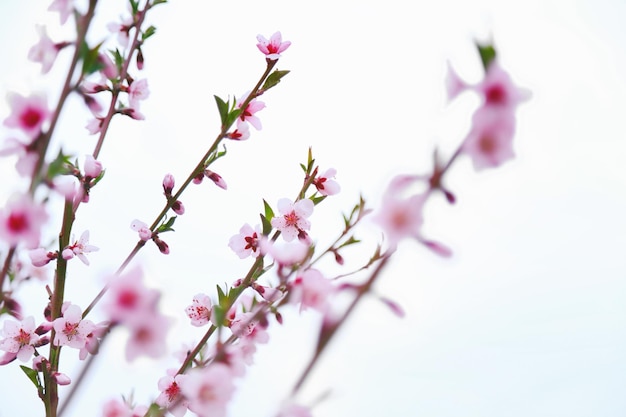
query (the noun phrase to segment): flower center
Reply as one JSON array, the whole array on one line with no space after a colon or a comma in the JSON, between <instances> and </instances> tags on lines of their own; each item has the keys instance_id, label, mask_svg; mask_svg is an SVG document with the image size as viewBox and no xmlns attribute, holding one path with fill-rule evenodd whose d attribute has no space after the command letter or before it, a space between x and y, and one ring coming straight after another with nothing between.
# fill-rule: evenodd
<instances>
[{"instance_id":1,"label":"flower center","mask_svg":"<svg viewBox=\"0 0 626 417\"><path fill-rule=\"evenodd\" d=\"M482 153L486 154L490 154L494 153L497 147L496 141L492 136L488 135L485 135L480 138L479 144L479 148Z\"/></svg>"},{"instance_id":2,"label":"flower center","mask_svg":"<svg viewBox=\"0 0 626 417\"><path fill-rule=\"evenodd\" d=\"M30 334L26 332L22 329L20 329L18 335L14 337L14 340L19 343L20 347L25 346L30 344L30 338L31 340Z\"/></svg>"},{"instance_id":3,"label":"flower center","mask_svg":"<svg viewBox=\"0 0 626 417\"><path fill-rule=\"evenodd\" d=\"M41 113L35 109L29 108L21 114L20 119L24 126L31 129L37 126L41 121Z\"/></svg>"},{"instance_id":4,"label":"flower center","mask_svg":"<svg viewBox=\"0 0 626 417\"><path fill-rule=\"evenodd\" d=\"M284 218L287 226L296 226L298 219L298 217L294 210L291 213L284 215Z\"/></svg>"},{"instance_id":5,"label":"flower center","mask_svg":"<svg viewBox=\"0 0 626 417\"><path fill-rule=\"evenodd\" d=\"M506 92L502 85L497 84L488 88L485 94L487 103L490 104L505 104L506 100Z\"/></svg>"},{"instance_id":6,"label":"flower center","mask_svg":"<svg viewBox=\"0 0 626 417\"><path fill-rule=\"evenodd\" d=\"M11 213L8 219L7 225L10 230L15 233L22 232L27 229L29 224L27 216L23 213Z\"/></svg>"}]
</instances>

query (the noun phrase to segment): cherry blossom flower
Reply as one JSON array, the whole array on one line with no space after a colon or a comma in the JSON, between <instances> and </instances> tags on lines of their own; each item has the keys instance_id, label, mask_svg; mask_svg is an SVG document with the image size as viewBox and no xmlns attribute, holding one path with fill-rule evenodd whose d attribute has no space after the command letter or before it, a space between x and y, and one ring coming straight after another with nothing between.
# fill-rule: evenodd
<instances>
[{"instance_id":1,"label":"cherry blossom flower","mask_svg":"<svg viewBox=\"0 0 626 417\"><path fill-rule=\"evenodd\" d=\"M294 242L286 243L277 243L263 237L262 236L259 246L263 255L269 255L280 267L290 267L297 264L301 264L306 258L309 252L310 245L299 240Z\"/></svg>"},{"instance_id":2,"label":"cherry blossom flower","mask_svg":"<svg viewBox=\"0 0 626 417\"><path fill-rule=\"evenodd\" d=\"M67 346L79 349L84 348L87 342L87 335L91 333L96 329L96 325L89 320L82 320L82 311L78 305L70 304L64 309L63 316L53 320L53 326L55 330L55 335L53 343L58 346Z\"/></svg>"},{"instance_id":3,"label":"cherry blossom flower","mask_svg":"<svg viewBox=\"0 0 626 417\"><path fill-rule=\"evenodd\" d=\"M125 403L117 399L111 399L105 403L102 409L102 417L133 417L133 410Z\"/></svg>"},{"instance_id":4,"label":"cherry blossom flower","mask_svg":"<svg viewBox=\"0 0 626 417\"><path fill-rule=\"evenodd\" d=\"M91 119L85 127L91 135L98 133L102 130L103 123L104 121L104 117L96 116L95 118Z\"/></svg>"},{"instance_id":5,"label":"cherry blossom flower","mask_svg":"<svg viewBox=\"0 0 626 417\"><path fill-rule=\"evenodd\" d=\"M204 172L204 176L205 176L211 180L219 187L225 190L227 189L227 185L223 177L216 173L208 169L207 168Z\"/></svg>"},{"instance_id":6,"label":"cherry blossom flower","mask_svg":"<svg viewBox=\"0 0 626 417\"><path fill-rule=\"evenodd\" d=\"M282 34L278 31L273 34L268 41L263 35L257 35L257 39L259 43L256 45L259 50L266 55L266 58L270 60L276 60L281 57L280 53L284 52L292 43L288 41L282 42Z\"/></svg>"},{"instance_id":7,"label":"cherry blossom flower","mask_svg":"<svg viewBox=\"0 0 626 417\"><path fill-rule=\"evenodd\" d=\"M73 6L74 0L53 0L52 4L49 6L48 11L54 12L55 11L59 13L61 26L65 23L73 11Z\"/></svg>"},{"instance_id":8,"label":"cherry blossom flower","mask_svg":"<svg viewBox=\"0 0 626 417\"><path fill-rule=\"evenodd\" d=\"M462 80L453 68L449 62L447 64L447 71L445 81L447 95L448 101L452 101L455 98L461 93L469 88L469 85Z\"/></svg>"},{"instance_id":9,"label":"cherry blossom flower","mask_svg":"<svg viewBox=\"0 0 626 417\"><path fill-rule=\"evenodd\" d=\"M37 25L36 27L40 37L40 41L31 48L28 53L28 59L34 62L40 63L42 66L42 73L45 74L50 70L56 58L59 51L59 46L52 41L48 36L45 26Z\"/></svg>"},{"instance_id":10,"label":"cherry blossom flower","mask_svg":"<svg viewBox=\"0 0 626 417\"><path fill-rule=\"evenodd\" d=\"M185 415L188 407L188 401L183 398L181 394L181 390L179 385L182 375L176 375L176 370L168 371L168 375L167 375L158 380L158 387L161 392L155 401L161 408L168 408L170 413L176 417L181 417Z\"/></svg>"},{"instance_id":11,"label":"cherry blossom flower","mask_svg":"<svg viewBox=\"0 0 626 417\"><path fill-rule=\"evenodd\" d=\"M309 407L302 406L297 404L289 404L284 406L278 415L278 417L313 417Z\"/></svg>"},{"instance_id":12,"label":"cherry blossom flower","mask_svg":"<svg viewBox=\"0 0 626 417\"><path fill-rule=\"evenodd\" d=\"M108 314L110 320L123 323L136 317L145 317L143 312L147 311L152 312L159 298L159 291L147 288L143 283L143 274L140 268L134 268L122 275L111 277L107 294L107 301L103 308Z\"/></svg>"},{"instance_id":13,"label":"cherry blossom flower","mask_svg":"<svg viewBox=\"0 0 626 417\"><path fill-rule=\"evenodd\" d=\"M241 312L236 314L235 318L231 319L230 328L234 335L240 338L248 339L261 344L267 343L269 339L269 335L265 329L266 325L262 325L262 319L256 318L257 314L256 310L255 311Z\"/></svg>"},{"instance_id":14,"label":"cherry blossom flower","mask_svg":"<svg viewBox=\"0 0 626 417\"><path fill-rule=\"evenodd\" d=\"M186 307L185 311L188 316L191 320L191 324L196 327L200 327L206 325L209 321L211 314L212 302L210 297L205 294L200 293L193 296L192 304Z\"/></svg>"},{"instance_id":15,"label":"cherry blossom flower","mask_svg":"<svg viewBox=\"0 0 626 417\"><path fill-rule=\"evenodd\" d=\"M58 257L58 252L50 252L43 248L37 248L29 251L29 256L31 260L32 265L36 267L42 267Z\"/></svg>"},{"instance_id":16,"label":"cherry blossom flower","mask_svg":"<svg viewBox=\"0 0 626 417\"><path fill-rule=\"evenodd\" d=\"M512 81L509 74L501 67L497 61L493 61L488 68L485 77L482 82L475 87L476 91L483 96L485 106L491 106L508 108L512 110L520 103L526 100L531 96L528 90L515 86Z\"/></svg>"},{"instance_id":17,"label":"cherry blossom flower","mask_svg":"<svg viewBox=\"0 0 626 417\"><path fill-rule=\"evenodd\" d=\"M242 122L247 122L251 124L256 130L262 130L262 124L259 118L255 114L259 111L265 108L265 104L255 98L250 101L245 109L242 110L239 119ZM237 102L237 107L241 109L241 105L246 101L250 92L246 92Z\"/></svg>"},{"instance_id":18,"label":"cherry blossom flower","mask_svg":"<svg viewBox=\"0 0 626 417\"><path fill-rule=\"evenodd\" d=\"M146 79L140 79L132 82L128 88L129 102L130 107L138 111L140 107L140 102L148 98L150 93L148 88L148 84Z\"/></svg>"},{"instance_id":19,"label":"cherry blossom flower","mask_svg":"<svg viewBox=\"0 0 626 417\"><path fill-rule=\"evenodd\" d=\"M140 356L147 356L156 359L164 355L166 351L166 337L171 323L170 319L160 314L155 308L150 309L143 309L133 316L126 317L124 324L129 328L131 333L126 346L125 353L127 361L131 361Z\"/></svg>"},{"instance_id":20,"label":"cherry blossom flower","mask_svg":"<svg viewBox=\"0 0 626 417\"><path fill-rule=\"evenodd\" d=\"M29 360L34 353L34 346L39 341L39 337L36 333L34 317L30 316L19 322L9 320L5 321L2 333L3 339L0 340L0 349L10 354L14 354L20 361L25 362Z\"/></svg>"},{"instance_id":21,"label":"cherry blossom flower","mask_svg":"<svg viewBox=\"0 0 626 417\"><path fill-rule=\"evenodd\" d=\"M16 245L22 241L30 248L36 248L39 244L41 230L48 217L43 206L34 203L28 195L24 195L16 198L10 201L5 208L0 211L0 238L4 239L9 245Z\"/></svg>"},{"instance_id":22,"label":"cherry blossom flower","mask_svg":"<svg viewBox=\"0 0 626 417\"><path fill-rule=\"evenodd\" d=\"M91 178L91 179L96 178L100 175L103 170L102 163L94 159L93 155L86 155L85 158L84 168L84 172L85 176Z\"/></svg>"},{"instance_id":23,"label":"cherry blossom flower","mask_svg":"<svg viewBox=\"0 0 626 417\"><path fill-rule=\"evenodd\" d=\"M302 199L294 203L286 198L278 200L278 209L281 215L273 218L271 221L271 225L280 231L285 241L289 242L293 240L297 237L307 236L305 231L310 230L310 222L306 219L312 214L314 207L314 203L308 199Z\"/></svg>"},{"instance_id":24,"label":"cherry blossom flower","mask_svg":"<svg viewBox=\"0 0 626 417\"><path fill-rule=\"evenodd\" d=\"M332 168L330 168L322 174L318 176L314 179L312 183L317 189L319 193L325 196L335 195L340 191L340 187L338 183L331 178L335 178L336 170Z\"/></svg>"},{"instance_id":25,"label":"cherry blossom flower","mask_svg":"<svg viewBox=\"0 0 626 417\"><path fill-rule=\"evenodd\" d=\"M315 269L307 269L295 279L292 285L292 289L290 301L296 303L300 303L300 311L305 310L310 307L323 313L329 308L329 296L335 292L335 288L329 280L323 276L321 272Z\"/></svg>"},{"instance_id":26,"label":"cherry blossom flower","mask_svg":"<svg viewBox=\"0 0 626 417\"><path fill-rule=\"evenodd\" d=\"M51 116L51 112L48 108L47 99L43 94L39 95L32 95L28 97L24 97L16 93L10 93L8 99L12 112L10 116L3 121L7 127L20 129L30 137L35 138L41 131L42 125L48 121Z\"/></svg>"},{"instance_id":27,"label":"cherry blossom flower","mask_svg":"<svg viewBox=\"0 0 626 417\"><path fill-rule=\"evenodd\" d=\"M95 328L91 332L86 335L85 339L85 343L84 347L80 349L79 356L79 360L84 360L90 354L95 354L98 352L100 341L109 328L109 322L100 322L102 323L95 324Z\"/></svg>"},{"instance_id":28,"label":"cherry blossom flower","mask_svg":"<svg viewBox=\"0 0 626 417\"><path fill-rule=\"evenodd\" d=\"M240 119L237 119L237 126L235 130L227 134L226 137L233 140L243 141L249 139L250 135L249 124L245 122Z\"/></svg>"},{"instance_id":29,"label":"cherry blossom flower","mask_svg":"<svg viewBox=\"0 0 626 417\"><path fill-rule=\"evenodd\" d=\"M189 409L194 412L200 417L226 417L227 405L235 390L232 371L226 365L219 363L214 363L205 368L195 368L191 370L183 377L179 378L179 385L182 392L189 402Z\"/></svg>"},{"instance_id":30,"label":"cherry blossom flower","mask_svg":"<svg viewBox=\"0 0 626 417\"><path fill-rule=\"evenodd\" d=\"M67 260L72 259L76 255L85 265L89 265L89 261L85 254L87 253L94 252L99 250L99 248L95 246L89 244L89 231L85 230L82 234L79 240L68 246L62 251L62 257Z\"/></svg>"},{"instance_id":31,"label":"cherry blossom flower","mask_svg":"<svg viewBox=\"0 0 626 417\"><path fill-rule=\"evenodd\" d=\"M259 239L262 234L260 228L257 224L254 229L250 225L246 223L241 228L238 234L231 237L228 246L242 259L243 259L251 255L258 256L260 252L259 249Z\"/></svg>"},{"instance_id":32,"label":"cherry blossom flower","mask_svg":"<svg viewBox=\"0 0 626 417\"><path fill-rule=\"evenodd\" d=\"M462 146L462 152L471 157L474 168L478 171L487 168L499 166L508 160L514 158L513 144L513 140L515 129L515 120L514 115L511 111L489 107L483 107L474 112L472 127Z\"/></svg>"},{"instance_id":33,"label":"cherry blossom flower","mask_svg":"<svg viewBox=\"0 0 626 417\"><path fill-rule=\"evenodd\" d=\"M408 186L409 183L415 180L415 177L399 176L392 180L388 188L383 196L383 200L380 208L372 220L380 226L388 239L391 247L394 248L400 240L408 237L420 239L420 229L423 223L423 206L427 197L422 194L413 195L409 197L405 197L401 196L401 191Z\"/></svg>"},{"instance_id":34,"label":"cherry blossom flower","mask_svg":"<svg viewBox=\"0 0 626 417\"><path fill-rule=\"evenodd\" d=\"M131 229L137 232L138 232L140 239L144 241L147 241L151 239L153 234L152 232L146 223L142 222L136 219L131 222Z\"/></svg>"}]
</instances>

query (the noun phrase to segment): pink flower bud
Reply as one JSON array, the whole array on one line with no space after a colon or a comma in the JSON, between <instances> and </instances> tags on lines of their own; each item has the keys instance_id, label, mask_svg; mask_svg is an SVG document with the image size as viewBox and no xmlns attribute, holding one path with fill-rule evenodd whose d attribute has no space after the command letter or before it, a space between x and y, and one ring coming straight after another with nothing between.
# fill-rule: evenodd
<instances>
[{"instance_id":1,"label":"pink flower bud","mask_svg":"<svg viewBox=\"0 0 626 417\"><path fill-rule=\"evenodd\" d=\"M185 211L185 209L183 205L180 201L177 200L172 206L172 210L177 214L179 215L183 215Z\"/></svg>"},{"instance_id":2,"label":"pink flower bud","mask_svg":"<svg viewBox=\"0 0 626 417\"><path fill-rule=\"evenodd\" d=\"M85 160L85 166L84 168L85 176L93 178L97 178L101 173L103 169L101 162L94 159L92 155L86 155Z\"/></svg>"},{"instance_id":3,"label":"pink flower bud","mask_svg":"<svg viewBox=\"0 0 626 417\"><path fill-rule=\"evenodd\" d=\"M174 178L172 174L166 174L163 180L163 188L166 195L171 195L172 192L175 184L175 182Z\"/></svg>"},{"instance_id":4,"label":"pink flower bud","mask_svg":"<svg viewBox=\"0 0 626 417\"><path fill-rule=\"evenodd\" d=\"M194 184L198 184L202 183L202 182L204 178L204 172L201 173L195 176L193 180L192 180Z\"/></svg>"},{"instance_id":5,"label":"pink flower bud","mask_svg":"<svg viewBox=\"0 0 626 417\"><path fill-rule=\"evenodd\" d=\"M166 255L169 254L169 247L164 241L159 238L155 236L153 239L153 240L159 249L161 253L166 254Z\"/></svg>"},{"instance_id":6,"label":"pink flower bud","mask_svg":"<svg viewBox=\"0 0 626 417\"><path fill-rule=\"evenodd\" d=\"M71 248L66 248L62 251L62 255L63 259L68 260L73 258L75 254L74 253Z\"/></svg>"},{"instance_id":7,"label":"pink flower bud","mask_svg":"<svg viewBox=\"0 0 626 417\"><path fill-rule=\"evenodd\" d=\"M210 179L219 187L225 190L227 189L227 185L226 183L220 175L212 171L207 169L204 173L205 176Z\"/></svg>"},{"instance_id":8,"label":"pink flower bud","mask_svg":"<svg viewBox=\"0 0 626 417\"><path fill-rule=\"evenodd\" d=\"M42 248L37 248L29 252L29 256L34 267L42 267L49 263L52 260L57 258L57 253L53 252L49 252Z\"/></svg>"},{"instance_id":9,"label":"pink flower bud","mask_svg":"<svg viewBox=\"0 0 626 417\"><path fill-rule=\"evenodd\" d=\"M71 382L70 378L66 375L58 372L56 372L52 374L52 378L56 381L58 385L69 385Z\"/></svg>"}]
</instances>

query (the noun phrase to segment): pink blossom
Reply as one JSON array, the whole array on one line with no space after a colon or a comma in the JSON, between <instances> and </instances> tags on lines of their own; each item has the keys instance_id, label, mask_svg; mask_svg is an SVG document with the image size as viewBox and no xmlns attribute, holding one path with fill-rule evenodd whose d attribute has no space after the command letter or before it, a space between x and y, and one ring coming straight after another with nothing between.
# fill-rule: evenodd
<instances>
[{"instance_id":1,"label":"pink blossom","mask_svg":"<svg viewBox=\"0 0 626 417\"><path fill-rule=\"evenodd\" d=\"M71 383L71 379L65 374L59 372L55 372L52 374L52 378L58 383L56 384L63 386L68 385Z\"/></svg>"},{"instance_id":2,"label":"pink blossom","mask_svg":"<svg viewBox=\"0 0 626 417\"><path fill-rule=\"evenodd\" d=\"M234 319L231 319L230 328L234 335L240 338L248 339L257 343L267 343L269 339L269 335L265 329L268 324L262 325L262 319L255 317L259 314L255 311L247 311L249 312L237 313ZM266 318L264 323L267 323Z\"/></svg>"},{"instance_id":3,"label":"pink blossom","mask_svg":"<svg viewBox=\"0 0 626 417\"><path fill-rule=\"evenodd\" d=\"M472 127L462 146L462 151L472 159L474 169L479 170L486 168L499 166L508 160L514 158L513 144L513 140L515 129L515 120L514 115L511 110L488 107L486 106L479 109L474 113Z\"/></svg>"},{"instance_id":4,"label":"pink blossom","mask_svg":"<svg viewBox=\"0 0 626 417\"><path fill-rule=\"evenodd\" d=\"M144 241L147 241L151 239L153 234L152 232L146 223L144 223L139 220L135 219L131 224L131 229L137 232L138 232L140 239Z\"/></svg>"},{"instance_id":5,"label":"pink blossom","mask_svg":"<svg viewBox=\"0 0 626 417\"><path fill-rule=\"evenodd\" d=\"M126 317L125 322L131 333L127 343L125 352L127 361L132 361L139 356L147 356L156 359L163 356L166 351L166 340L167 332L171 324L171 320L152 308L140 310L138 313L132 316Z\"/></svg>"},{"instance_id":6,"label":"pink blossom","mask_svg":"<svg viewBox=\"0 0 626 417\"><path fill-rule=\"evenodd\" d=\"M298 276L293 283L290 301L301 304L301 311L310 307L324 313L328 309L330 296L335 292L335 288L330 281L321 274L321 272L315 269L308 269Z\"/></svg>"},{"instance_id":7,"label":"pink blossom","mask_svg":"<svg viewBox=\"0 0 626 417\"><path fill-rule=\"evenodd\" d=\"M259 239L262 234L260 228L257 224L254 229L247 223L241 227L239 234L235 235L230 238L228 246L242 259L243 259L251 255L258 256L259 254Z\"/></svg>"},{"instance_id":8,"label":"pink blossom","mask_svg":"<svg viewBox=\"0 0 626 417\"><path fill-rule=\"evenodd\" d=\"M28 53L28 59L34 62L40 63L42 66L42 73L44 74L50 71L59 51L59 47L48 37L45 26L39 25L36 26L40 36L40 41L31 48Z\"/></svg>"},{"instance_id":9,"label":"pink blossom","mask_svg":"<svg viewBox=\"0 0 626 417\"><path fill-rule=\"evenodd\" d=\"M182 375L176 375L174 370L173 372L168 372L168 375L167 375L158 380L158 387L161 392L155 401L160 407L166 408L170 409L168 411L176 417L183 417L186 413L188 404L187 400L182 398L180 386L179 386Z\"/></svg>"},{"instance_id":10,"label":"pink blossom","mask_svg":"<svg viewBox=\"0 0 626 417\"><path fill-rule=\"evenodd\" d=\"M283 267L290 267L297 264L301 264L306 259L311 246L299 240L294 242L286 243L277 243L273 242L268 239L262 238L259 246L263 255L269 255L278 264Z\"/></svg>"},{"instance_id":11,"label":"pink blossom","mask_svg":"<svg viewBox=\"0 0 626 417\"><path fill-rule=\"evenodd\" d=\"M227 189L227 185L223 177L216 173L208 169L207 168L204 172L204 176L205 176L211 180L219 187L225 190Z\"/></svg>"},{"instance_id":12,"label":"pink blossom","mask_svg":"<svg viewBox=\"0 0 626 417\"><path fill-rule=\"evenodd\" d=\"M270 40L268 40L260 34L256 36L258 41L257 47L261 52L265 54L267 59L272 60L277 60L282 56L279 54L286 50L292 43L288 41L282 42L282 34L278 31L273 34L270 38Z\"/></svg>"},{"instance_id":13,"label":"pink blossom","mask_svg":"<svg viewBox=\"0 0 626 417\"><path fill-rule=\"evenodd\" d=\"M309 407L307 407L295 404L289 404L284 406L277 417L313 417Z\"/></svg>"},{"instance_id":14,"label":"pink blossom","mask_svg":"<svg viewBox=\"0 0 626 417\"><path fill-rule=\"evenodd\" d=\"M84 347L80 349L79 356L79 360L84 360L90 354L96 354L99 348L100 340L109 329L109 322L104 322L96 324L94 330L86 335L85 340L86 338Z\"/></svg>"},{"instance_id":15,"label":"pink blossom","mask_svg":"<svg viewBox=\"0 0 626 417\"><path fill-rule=\"evenodd\" d=\"M60 20L61 25L65 24L68 18L73 12L73 6L74 0L53 0L52 4L49 6L48 11L55 11L59 12Z\"/></svg>"},{"instance_id":16,"label":"pink blossom","mask_svg":"<svg viewBox=\"0 0 626 417\"><path fill-rule=\"evenodd\" d=\"M82 320L82 311L79 306L72 304L63 311L63 316L58 318L53 321L53 326L55 330L55 335L53 343L58 346L67 346L79 349L84 348L87 342L87 338L88 334L92 333L96 328L95 324L89 320Z\"/></svg>"},{"instance_id":17,"label":"pink blossom","mask_svg":"<svg viewBox=\"0 0 626 417\"><path fill-rule=\"evenodd\" d=\"M191 320L191 324L196 327L200 327L206 325L209 321L211 315L211 311L212 305L211 298L205 294L200 293L193 296L192 304L186 307L185 311L188 316Z\"/></svg>"},{"instance_id":18,"label":"pink blossom","mask_svg":"<svg viewBox=\"0 0 626 417\"><path fill-rule=\"evenodd\" d=\"M58 253L54 252L50 252L43 248L39 248L29 251L29 256L34 267L42 267L58 257Z\"/></svg>"},{"instance_id":19,"label":"pink blossom","mask_svg":"<svg viewBox=\"0 0 626 417\"><path fill-rule=\"evenodd\" d=\"M448 61L446 77L445 81L448 100L451 101L455 98L462 92L468 89L468 84L463 81L456 72L453 68Z\"/></svg>"},{"instance_id":20,"label":"pink blossom","mask_svg":"<svg viewBox=\"0 0 626 417\"><path fill-rule=\"evenodd\" d=\"M306 219L312 214L314 207L314 203L308 199L302 199L293 204L290 199L283 198L278 201L278 209L281 215L273 218L271 221L272 226L278 229L282 234L284 240L289 242L302 235L306 235L306 231L310 229L310 222Z\"/></svg>"},{"instance_id":21,"label":"pink blossom","mask_svg":"<svg viewBox=\"0 0 626 417\"><path fill-rule=\"evenodd\" d=\"M140 79L132 82L128 88L129 102L130 107L134 109L139 110L140 102L148 98L150 93L148 88L148 84L146 79Z\"/></svg>"},{"instance_id":22,"label":"pink blossom","mask_svg":"<svg viewBox=\"0 0 626 417\"><path fill-rule=\"evenodd\" d=\"M89 231L85 230L82 234L79 240L68 246L64 249L62 253L62 257L67 260L73 258L75 254L85 265L89 265L89 261L85 254L87 253L94 252L99 250L99 248L95 246L89 244Z\"/></svg>"},{"instance_id":23,"label":"pink blossom","mask_svg":"<svg viewBox=\"0 0 626 417\"><path fill-rule=\"evenodd\" d=\"M249 127L248 123L245 122L240 119L237 119L237 126L235 130L227 134L226 137L233 140L243 141L249 139L250 135Z\"/></svg>"},{"instance_id":24,"label":"pink blossom","mask_svg":"<svg viewBox=\"0 0 626 417\"><path fill-rule=\"evenodd\" d=\"M11 246L23 242L30 248L36 248L39 244L41 230L48 218L48 216L43 206L34 203L28 195L24 195L9 202L5 208L0 211L0 238L2 238Z\"/></svg>"},{"instance_id":25,"label":"pink blossom","mask_svg":"<svg viewBox=\"0 0 626 417\"><path fill-rule=\"evenodd\" d=\"M383 230L389 241L391 247L395 247L400 240L408 237L420 239L420 229L423 223L423 206L427 196L420 194L411 196L407 198L401 196L400 191L407 186L407 181L410 177L401 176L393 179L383 197L382 205L372 220L379 225Z\"/></svg>"},{"instance_id":26,"label":"pink blossom","mask_svg":"<svg viewBox=\"0 0 626 417\"><path fill-rule=\"evenodd\" d=\"M103 117L96 116L96 117L90 120L86 126L85 126L89 133L93 135L94 134L98 133L102 130L104 119Z\"/></svg>"},{"instance_id":27,"label":"pink blossom","mask_svg":"<svg viewBox=\"0 0 626 417\"><path fill-rule=\"evenodd\" d=\"M262 129L262 125L260 120L255 114L259 111L265 108L265 104L263 102L252 99L248 104L246 108L242 110L239 119L242 122L247 122L251 124L255 129L260 130ZM237 107L241 109L241 105L246 101L250 92L246 92L237 102Z\"/></svg>"},{"instance_id":28,"label":"pink blossom","mask_svg":"<svg viewBox=\"0 0 626 417\"><path fill-rule=\"evenodd\" d=\"M15 138L7 138L5 142L7 146L0 151L0 156L16 155L18 159L16 163L16 170L19 175L26 177L32 176L34 170L38 159L38 155L35 151L31 149L30 144L26 144Z\"/></svg>"},{"instance_id":29,"label":"pink blossom","mask_svg":"<svg viewBox=\"0 0 626 417\"><path fill-rule=\"evenodd\" d=\"M162 185L164 190L164 194L167 196L171 196L173 189L175 185L175 180L173 175L168 173L169 174L166 174L163 180Z\"/></svg>"},{"instance_id":30,"label":"pink blossom","mask_svg":"<svg viewBox=\"0 0 626 417\"><path fill-rule=\"evenodd\" d=\"M232 371L225 365L220 363L214 363L204 368L195 368L189 371L187 375L180 379L179 385L182 392L189 402L189 409L194 412L200 417L226 417L227 405L235 390Z\"/></svg>"},{"instance_id":31,"label":"pink blossom","mask_svg":"<svg viewBox=\"0 0 626 417\"><path fill-rule=\"evenodd\" d=\"M86 155L85 158L84 169L84 173L86 177L92 178L96 178L100 175L103 170L102 163L94 159L93 155Z\"/></svg>"},{"instance_id":32,"label":"pink blossom","mask_svg":"<svg viewBox=\"0 0 626 417\"><path fill-rule=\"evenodd\" d=\"M322 174L317 177L313 180L313 184L317 189L319 193L325 196L334 195L340 191L340 187L338 183L331 178L335 178L336 170L332 168L330 168Z\"/></svg>"},{"instance_id":33,"label":"pink blossom","mask_svg":"<svg viewBox=\"0 0 626 417\"><path fill-rule=\"evenodd\" d=\"M476 91L483 96L485 106L503 107L513 109L520 103L526 100L531 96L528 90L520 88L514 85L508 73L501 67L497 61L493 61L490 65L482 82L475 87Z\"/></svg>"},{"instance_id":34,"label":"pink blossom","mask_svg":"<svg viewBox=\"0 0 626 417\"><path fill-rule=\"evenodd\" d=\"M104 310L107 312L110 319L115 322L125 322L131 320L135 317L141 317L145 318L144 311L153 311L159 297L159 291L147 288L143 282L143 272L137 267L130 270L123 275L110 277L109 288L107 295L107 301L104 306Z\"/></svg>"},{"instance_id":35,"label":"pink blossom","mask_svg":"<svg viewBox=\"0 0 626 417\"><path fill-rule=\"evenodd\" d=\"M13 93L8 96L8 99L12 112L10 116L3 121L7 127L20 129L30 137L35 138L41 131L42 125L50 119L52 113L48 108L46 96L42 95L32 95L29 97L24 97L16 93Z\"/></svg>"},{"instance_id":36,"label":"pink blossom","mask_svg":"<svg viewBox=\"0 0 626 417\"><path fill-rule=\"evenodd\" d=\"M126 404L117 399L111 399L105 403L102 409L102 417L133 417L133 412L131 408Z\"/></svg>"},{"instance_id":37,"label":"pink blossom","mask_svg":"<svg viewBox=\"0 0 626 417\"><path fill-rule=\"evenodd\" d=\"M3 329L1 333L4 338L0 340L0 349L10 354L15 354L20 361L25 362L29 360L34 353L34 346L39 341L39 337L34 330L36 330L34 318L31 315L20 322L9 320L5 321Z\"/></svg>"}]
</instances>

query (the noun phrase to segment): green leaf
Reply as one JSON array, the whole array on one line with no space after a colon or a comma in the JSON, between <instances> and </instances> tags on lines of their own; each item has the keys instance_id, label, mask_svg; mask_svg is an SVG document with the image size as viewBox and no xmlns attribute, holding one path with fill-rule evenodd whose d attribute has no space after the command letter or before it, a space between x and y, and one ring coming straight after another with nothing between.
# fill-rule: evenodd
<instances>
[{"instance_id":1,"label":"green leaf","mask_svg":"<svg viewBox=\"0 0 626 417\"><path fill-rule=\"evenodd\" d=\"M225 126L231 126L236 120L240 115L242 111L239 107L230 111L227 116Z\"/></svg>"},{"instance_id":2,"label":"green leaf","mask_svg":"<svg viewBox=\"0 0 626 417\"><path fill-rule=\"evenodd\" d=\"M172 227L177 217L178 216L175 216L171 217L164 223L159 226L156 231L157 233L161 233L171 231L175 231Z\"/></svg>"},{"instance_id":3,"label":"green leaf","mask_svg":"<svg viewBox=\"0 0 626 417\"><path fill-rule=\"evenodd\" d=\"M69 155L64 155L60 149L58 156L48 165L47 179L51 179L50 180L59 175L67 175L72 173L71 167L73 166Z\"/></svg>"},{"instance_id":4,"label":"green leaf","mask_svg":"<svg viewBox=\"0 0 626 417\"><path fill-rule=\"evenodd\" d=\"M221 120L222 125L224 126L226 125L226 121L228 117L229 111L229 107L228 103L216 95L214 95L215 100L217 105Z\"/></svg>"},{"instance_id":5,"label":"green leaf","mask_svg":"<svg viewBox=\"0 0 626 417\"><path fill-rule=\"evenodd\" d=\"M362 241L353 237L355 236L350 236L346 241L336 248L337 249L338 249L354 244L359 243Z\"/></svg>"},{"instance_id":6,"label":"green leaf","mask_svg":"<svg viewBox=\"0 0 626 417\"><path fill-rule=\"evenodd\" d=\"M37 389L41 389L41 384L39 380L38 373L38 372L31 368L27 367L23 365L20 365L20 367L26 375L34 384Z\"/></svg>"},{"instance_id":7,"label":"green leaf","mask_svg":"<svg viewBox=\"0 0 626 417\"><path fill-rule=\"evenodd\" d=\"M277 85L281 80L286 75L291 71L287 70L276 70L270 74L266 79L262 87L262 91L266 91Z\"/></svg>"},{"instance_id":8,"label":"green leaf","mask_svg":"<svg viewBox=\"0 0 626 417\"><path fill-rule=\"evenodd\" d=\"M137 14L139 5L139 1L133 0L129 0L129 2L131 6L133 16Z\"/></svg>"},{"instance_id":9,"label":"green leaf","mask_svg":"<svg viewBox=\"0 0 626 417\"><path fill-rule=\"evenodd\" d=\"M262 225L262 234L266 236L271 232L272 228L273 228L271 224L263 214L260 214L261 221Z\"/></svg>"},{"instance_id":10,"label":"green leaf","mask_svg":"<svg viewBox=\"0 0 626 417\"><path fill-rule=\"evenodd\" d=\"M228 302L228 298L224 292L219 285L216 285L217 289L218 297L218 304L220 305L224 305Z\"/></svg>"},{"instance_id":11,"label":"green leaf","mask_svg":"<svg viewBox=\"0 0 626 417\"><path fill-rule=\"evenodd\" d=\"M476 43L476 46L480 55L484 70L487 71L491 63L495 60L496 56L496 51L492 44L482 45Z\"/></svg>"},{"instance_id":12,"label":"green leaf","mask_svg":"<svg viewBox=\"0 0 626 417\"><path fill-rule=\"evenodd\" d=\"M154 0L153 5L155 6L159 4L163 4L167 2L167 0Z\"/></svg>"},{"instance_id":13,"label":"green leaf","mask_svg":"<svg viewBox=\"0 0 626 417\"><path fill-rule=\"evenodd\" d=\"M265 216L270 222L275 216L275 215L271 207L267 202L267 201L263 199L264 209Z\"/></svg>"},{"instance_id":14,"label":"green leaf","mask_svg":"<svg viewBox=\"0 0 626 417\"><path fill-rule=\"evenodd\" d=\"M86 42L82 42L80 52L80 58L82 59L83 65L82 72L85 76L96 72L104 68L104 64L99 59L99 48L101 47L102 43L101 43L90 49Z\"/></svg>"},{"instance_id":15,"label":"green leaf","mask_svg":"<svg viewBox=\"0 0 626 417\"><path fill-rule=\"evenodd\" d=\"M144 41L156 33L156 27L154 26L149 26L142 34L142 41Z\"/></svg>"},{"instance_id":16,"label":"green leaf","mask_svg":"<svg viewBox=\"0 0 626 417\"><path fill-rule=\"evenodd\" d=\"M318 204L326 198L326 196L320 196L314 197L314 196L309 198L313 201L314 205L316 205Z\"/></svg>"}]
</instances>

